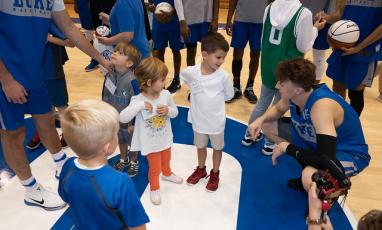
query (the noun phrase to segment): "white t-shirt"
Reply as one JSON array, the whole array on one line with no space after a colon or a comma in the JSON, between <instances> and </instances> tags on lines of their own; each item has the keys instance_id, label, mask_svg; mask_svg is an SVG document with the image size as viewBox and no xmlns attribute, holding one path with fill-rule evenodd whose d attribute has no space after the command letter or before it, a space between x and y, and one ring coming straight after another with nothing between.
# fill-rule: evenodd
<instances>
[{"instance_id":1,"label":"white t-shirt","mask_svg":"<svg viewBox=\"0 0 382 230\"><path fill-rule=\"evenodd\" d=\"M190 109L188 113L188 122L192 123L193 130L199 133L208 134L219 134L224 131L226 118L225 107L225 101L230 99L233 97L234 93L232 82L229 80L227 72L220 68L211 74L209 75L202 75L201 70L201 65L199 64L194 66L188 67L180 73L180 77L190 89L191 93L190 103L191 103Z\"/></svg>"},{"instance_id":2,"label":"white t-shirt","mask_svg":"<svg viewBox=\"0 0 382 230\"><path fill-rule=\"evenodd\" d=\"M141 151L141 154L145 156L150 153L158 152L166 149L172 146L173 142L173 135L171 125L170 118L175 118L178 114L178 110L174 102L170 93L166 90L162 90L159 97L153 101L141 94L133 97L132 98L128 107L121 111L120 116L120 121L123 123L128 123L135 117L135 124L130 151ZM161 117L156 112L157 105L167 105L169 110L167 116ZM151 103L153 107L153 112L151 113L145 109L144 101Z\"/></svg>"}]
</instances>

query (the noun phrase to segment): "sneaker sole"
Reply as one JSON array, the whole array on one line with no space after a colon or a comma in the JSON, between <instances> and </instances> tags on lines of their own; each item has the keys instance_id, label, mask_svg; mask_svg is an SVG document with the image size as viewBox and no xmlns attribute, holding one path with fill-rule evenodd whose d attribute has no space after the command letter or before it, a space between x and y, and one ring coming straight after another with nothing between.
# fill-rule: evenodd
<instances>
[{"instance_id":1,"label":"sneaker sole","mask_svg":"<svg viewBox=\"0 0 382 230\"><path fill-rule=\"evenodd\" d=\"M182 184L183 182L183 180L182 180L179 182L174 181L166 179L162 177L160 178L164 181L166 181L171 182L177 184Z\"/></svg>"},{"instance_id":2,"label":"sneaker sole","mask_svg":"<svg viewBox=\"0 0 382 230\"><path fill-rule=\"evenodd\" d=\"M138 173L134 174L129 174L128 172L128 176L131 177L131 178L136 176L137 174Z\"/></svg>"},{"instance_id":3,"label":"sneaker sole","mask_svg":"<svg viewBox=\"0 0 382 230\"><path fill-rule=\"evenodd\" d=\"M85 72L91 72L99 68L100 67L94 67L96 68L89 69L85 69Z\"/></svg>"},{"instance_id":4,"label":"sneaker sole","mask_svg":"<svg viewBox=\"0 0 382 230\"><path fill-rule=\"evenodd\" d=\"M262 150L263 155L267 156L271 156L273 153L274 152L269 152Z\"/></svg>"},{"instance_id":5,"label":"sneaker sole","mask_svg":"<svg viewBox=\"0 0 382 230\"><path fill-rule=\"evenodd\" d=\"M206 176L199 179L199 181L194 184L190 183L186 181L186 184L190 186L193 186L197 184L203 179L204 179L208 176L206 174Z\"/></svg>"},{"instance_id":6,"label":"sneaker sole","mask_svg":"<svg viewBox=\"0 0 382 230\"><path fill-rule=\"evenodd\" d=\"M30 150L32 150L36 149L41 146L41 141L39 144L33 147L31 147L27 145L26 148Z\"/></svg>"},{"instance_id":7,"label":"sneaker sole","mask_svg":"<svg viewBox=\"0 0 382 230\"><path fill-rule=\"evenodd\" d=\"M64 203L63 205L55 207L46 207L42 205L34 203L35 202L30 202L24 199L24 203L29 206L34 206L42 208L47 211L54 211L59 210L65 207L68 204Z\"/></svg>"},{"instance_id":8,"label":"sneaker sole","mask_svg":"<svg viewBox=\"0 0 382 230\"><path fill-rule=\"evenodd\" d=\"M250 143L248 143L242 140L241 143L243 146L248 147L254 144L254 142Z\"/></svg>"}]
</instances>

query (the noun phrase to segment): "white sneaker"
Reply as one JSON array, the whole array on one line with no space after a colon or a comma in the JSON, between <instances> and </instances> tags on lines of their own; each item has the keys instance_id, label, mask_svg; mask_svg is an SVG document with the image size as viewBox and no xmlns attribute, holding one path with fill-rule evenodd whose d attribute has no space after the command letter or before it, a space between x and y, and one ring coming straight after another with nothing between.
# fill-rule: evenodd
<instances>
[{"instance_id":1,"label":"white sneaker","mask_svg":"<svg viewBox=\"0 0 382 230\"><path fill-rule=\"evenodd\" d=\"M181 184L183 181L183 179L182 178L178 176L173 173L172 172L170 176L166 176L162 175L162 179L166 181L169 181L177 184Z\"/></svg>"},{"instance_id":2,"label":"white sneaker","mask_svg":"<svg viewBox=\"0 0 382 230\"><path fill-rule=\"evenodd\" d=\"M38 185L34 190L30 192L26 192L24 199L24 203L27 205L32 206L37 206L42 208L48 211L53 211L61 209L65 207L66 203L60 198L58 194L49 191L45 189L40 185Z\"/></svg>"},{"instance_id":3,"label":"white sneaker","mask_svg":"<svg viewBox=\"0 0 382 230\"><path fill-rule=\"evenodd\" d=\"M161 200L160 191L159 189L157 190L150 191L150 196L151 202L155 205L159 205L161 204Z\"/></svg>"},{"instance_id":4,"label":"white sneaker","mask_svg":"<svg viewBox=\"0 0 382 230\"><path fill-rule=\"evenodd\" d=\"M60 174L62 170L62 166L57 166L56 169L55 173L55 177L58 181L60 178Z\"/></svg>"},{"instance_id":5,"label":"white sneaker","mask_svg":"<svg viewBox=\"0 0 382 230\"><path fill-rule=\"evenodd\" d=\"M264 145L263 150L262 148L262 153L267 156L269 156L273 154L273 150L276 146L276 144L272 143L267 143L267 141Z\"/></svg>"}]
</instances>

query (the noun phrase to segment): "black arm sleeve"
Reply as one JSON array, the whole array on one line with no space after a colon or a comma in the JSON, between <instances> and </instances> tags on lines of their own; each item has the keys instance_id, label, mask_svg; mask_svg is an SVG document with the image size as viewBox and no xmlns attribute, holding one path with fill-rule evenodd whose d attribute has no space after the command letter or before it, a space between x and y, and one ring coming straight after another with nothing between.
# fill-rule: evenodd
<instances>
[{"instance_id":1,"label":"black arm sleeve","mask_svg":"<svg viewBox=\"0 0 382 230\"><path fill-rule=\"evenodd\" d=\"M336 158L336 143L337 139L333 136L321 134L317 134L316 139L317 137L317 152L316 152L298 147L292 144L289 145L286 150L287 154L294 157L299 161L305 164L321 170L328 170L331 174L336 180L343 181L346 177L342 166L340 162Z\"/></svg>"}]
</instances>

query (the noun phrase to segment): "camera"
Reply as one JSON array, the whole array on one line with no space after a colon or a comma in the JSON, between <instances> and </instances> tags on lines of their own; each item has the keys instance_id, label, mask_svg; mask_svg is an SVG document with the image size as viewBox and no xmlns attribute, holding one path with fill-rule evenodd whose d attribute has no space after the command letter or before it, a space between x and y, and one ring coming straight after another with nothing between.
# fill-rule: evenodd
<instances>
[{"instance_id":1,"label":"camera","mask_svg":"<svg viewBox=\"0 0 382 230\"><path fill-rule=\"evenodd\" d=\"M312 177L312 181L316 183L317 185L317 190L318 198L324 201L325 200L330 200L335 199L342 195L347 195L347 193L351 186L351 181L347 178L341 181L334 179L328 170L322 171L324 170L319 170L313 174Z\"/></svg>"}]
</instances>

